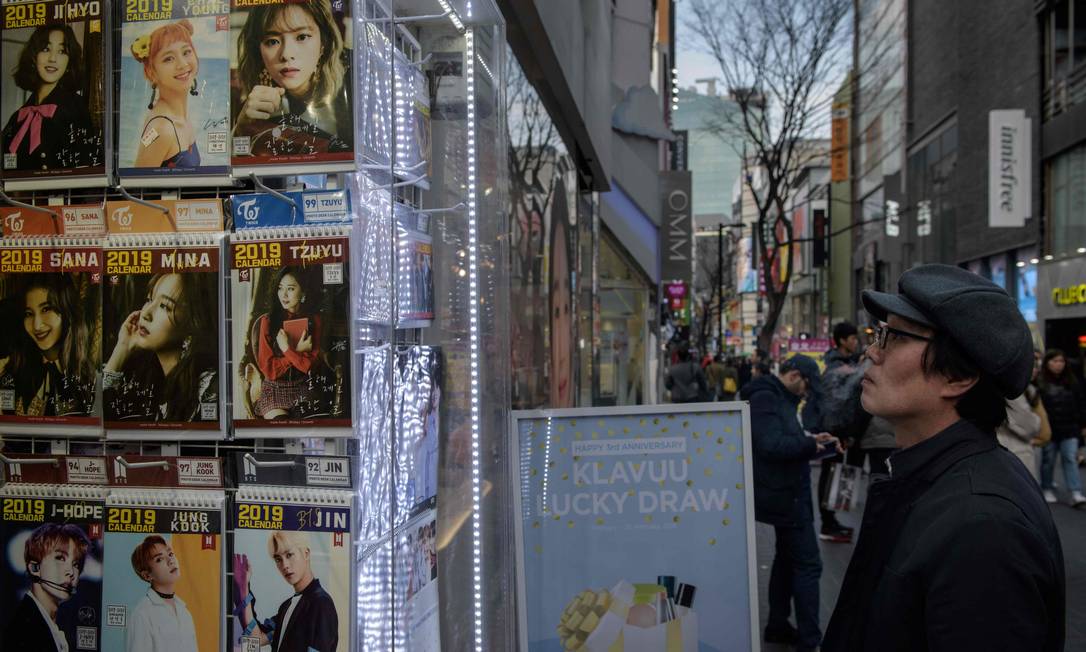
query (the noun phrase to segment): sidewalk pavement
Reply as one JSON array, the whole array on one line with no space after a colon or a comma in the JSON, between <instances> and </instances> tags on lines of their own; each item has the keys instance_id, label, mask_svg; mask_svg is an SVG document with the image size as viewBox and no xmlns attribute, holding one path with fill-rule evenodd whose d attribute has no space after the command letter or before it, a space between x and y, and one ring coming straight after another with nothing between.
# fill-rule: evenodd
<instances>
[{"instance_id":1,"label":"sidewalk pavement","mask_svg":"<svg viewBox=\"0 0 1086 652\"><path fill-rule=\"evenodd\" d=\"M1067 505L1068 495L1065 491L1056 490L1063 502L1052 506L1053 517L1060 534L1066 566L1067 607L1066 618L1067 622L1065 648L1067 652L1086 650L1086 508L1076 510ZM821 624L824 631L830 617L855 544L829 543L819 540L823 566L820 601ZM768 583L774 552L774 532L771 526L759 523L756 526L760 628L757 634L759 638L768 618ZM855 528L858 536L861 514L838 513L837 518L842 524ZM785 652L792 649L788 646L761 643L763 652ZM812 494L817 496L819 466L812 466ZM820 527L818 512L815 508L816 533ZM1080 469L1080 474L1086 486L1086 469ZM1063 475L1057 470L1056 483Z\"/></svg>"}]
</instances>

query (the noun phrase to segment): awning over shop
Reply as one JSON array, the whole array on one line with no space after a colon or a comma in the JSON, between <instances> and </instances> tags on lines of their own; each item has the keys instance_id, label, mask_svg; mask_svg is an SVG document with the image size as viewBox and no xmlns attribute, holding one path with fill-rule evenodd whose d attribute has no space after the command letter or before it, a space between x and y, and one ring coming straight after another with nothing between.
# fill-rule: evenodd
<instances>
[{"instance_id":1,"label":"awning over shop","mask_svg":"<svg viewBox=\"0 0 1086 652\"><path fill-rule=\"evenodd\" d=\"M658 228L653 222L623 190L612 178L611 191L600 194L600 212L602 220L654 284L660 281L659 260L659 241Z\"/></svg>"}]
</instances>

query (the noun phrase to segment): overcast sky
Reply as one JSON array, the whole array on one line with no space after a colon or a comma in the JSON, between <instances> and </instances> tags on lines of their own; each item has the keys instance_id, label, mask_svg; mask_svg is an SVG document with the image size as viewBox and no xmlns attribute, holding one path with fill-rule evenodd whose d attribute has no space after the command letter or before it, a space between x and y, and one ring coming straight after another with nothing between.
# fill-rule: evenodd
<instances>
[{"instance_id":1,"label":"overcast sky","mask_svg":"<svg viewBox=\"0 0 1086 652\"><path fill-rule=\"evenodd\" d=\"M679 86L684 89L695 84L694 79L720 76L719 67L712 56L697 49L695 35L687 29L685 23L689 2L688 0L676 0L676 57L679 76ZM705 88L703 84L697 89L703 93ZM717 92L723 92L722 88Z\"/></svg>"}]
</instances>

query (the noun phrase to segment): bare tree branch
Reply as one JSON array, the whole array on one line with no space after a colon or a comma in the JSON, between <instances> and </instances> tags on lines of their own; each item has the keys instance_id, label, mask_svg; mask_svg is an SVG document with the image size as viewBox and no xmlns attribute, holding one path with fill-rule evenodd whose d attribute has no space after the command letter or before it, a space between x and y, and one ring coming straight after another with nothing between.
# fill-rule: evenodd
<instances>
[{"instance_id":1,"label":"bare tree branch","mask_svg":"<svg viewBox=\"0 0 1086 652\"><path fill-rule=\"evenodd\" d=\"M789 193L805 166L828 149L823 142L812 142L813 129L825 126L819 115L828 112L827 96L832 96L838 60L848 51L846 37L852 3L848 0L736 0L725 4L716 0L690 0L691 18L686 24L717 63L734 102L734 108L720 113L711 128L727 135L732 142L742 142L747 149L742 180L753 198L758 217L754 229L757 255L769 306L759 338L760 347L768 350L791 283L795 258L790 249L795 241L793 225L785 205Z\"/></svg>"}]
</instances>

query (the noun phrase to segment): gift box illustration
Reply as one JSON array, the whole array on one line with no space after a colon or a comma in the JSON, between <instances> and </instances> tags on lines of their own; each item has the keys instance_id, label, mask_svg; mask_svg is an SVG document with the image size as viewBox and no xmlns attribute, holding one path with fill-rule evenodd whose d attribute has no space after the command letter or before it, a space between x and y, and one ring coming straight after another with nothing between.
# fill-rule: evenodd
<instances>
[{"instance_id":1,"label":"gift box illustration","mask_svg":"<svg viewBox=\"0 0 1086 652\"><path fill-rule=\"evenodd\" d=\"M620 581L610 589L594 590L586 589L572 599L562 613L557 629L563 647L568 651L599 652L698 652L698 629L697 614L691 608L694 591L693 585L679 584L676 590L673 577L661 576L656 584L632 584L624 580Z\"/></svg>"}]
</instances>

